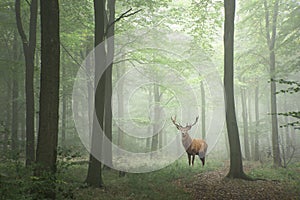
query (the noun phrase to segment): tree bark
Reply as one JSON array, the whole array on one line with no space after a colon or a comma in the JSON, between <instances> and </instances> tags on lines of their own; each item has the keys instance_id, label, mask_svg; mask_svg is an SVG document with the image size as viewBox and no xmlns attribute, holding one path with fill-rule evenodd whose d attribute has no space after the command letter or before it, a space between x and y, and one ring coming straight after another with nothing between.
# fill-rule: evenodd
<instances>
[{"instance_id":1,"label":"tree bark","mask_svg":"<svg viewBox=\"0 0 300 200\"><path fill-rule=\"evenodd\" d=\"M119 67L117 67L117 80L119 80L120 82L118 88L118 119L119 123L118 128L118 143L117 143L120 148L124 147L123 146L123 137L124 133L123 130L123 126L122 126L124 122L123 121L124 113L124 109L123 88L123 83L122 79L120 81L121 76L122 73L123 75L123 70L120 70L126 65Z\"/></svg>"},{"instance_id":2,"label":"tree bark","mask_svg":"<svg viewBox=\"0 0 300 200\"><path fill-rule=\"evenodd\" d=\"M286 144L285 142L286 150L286 156L287 158L290 157L291 153L291 141L289 128L287 125L285 128L285 136ZM284 95L284 110L286 111L288 110L286 98L286 95ZM283 118L285 119L285 124L288 124L288 117Z\"/></svg>"},{"instance_id":3,"label":"tree bark","mask_svg":"<svg viewBox=\"0 0 300 200\"><path fill-rule=\"evenodd\" d=\"M11 93L11 80L10 78L7 82L6 101L7 102L6 117L4 127L4 135L3 148L3 152L6 153L7 153L8 147L9 135L10 131L10 127L9 125L11 124L12 120L11 121L12 116L11 111Z\"/></svg>"},{"instance_id":4,"label":"tree bark","mask_svg":"<svg viewBox=\"0 0 300 200\"><path fill-rule=\"evenodd\" d=\"M205 94L205 90L204 85L202 80L200 85L201 89L201 112L202 128L202 139L206 140L206 107Z\"/></svg>"},{"instance_id":5,"label":"tree bark","mask_svg":"<svg viewBox=\"0 0 300 200\"><path fill-rule=\"evenodd\" d=\"M259 123L260 125L259 118L259 86L256 86L255 93L255 119L256 123L255 127L256 125L255 134L255 147L254 156L254 160L257 161L259 160Z\"/></svg>"},{"instance_id":6,"label":"tree bark","mask_svg":"<svg viewBox=\"0 0 300 200\"><path fill-rule=\"evenodd\" d=\"M251 106L252 108L251 94L252 90L250 88L248 91L248 132L250 136L250 155L252 160L254 160L255 143L255 139L254 134L252 123L253 122L252 119L252 111Z\"/></svg>"},{"instance_id":7,"label":"tree bark","mask_svg":"<svg viewBox=\"0 0 300 200\"><path fill-rule=\"evenodd\" d=\"M249 141L248 124L247 108L246 101L245 89L241 89L241 93L242 109L243 126L244 134L244 144L245 156L246 160L250 160L250 154Z\"/></svg>"},{"instance_id":8,"label":"tree bark","mask_svg":"<svg viewBox=\"0 0 300 200\"><path fill-rule=\"evenodd\" d=\"M105 75L106 73L105 98L105 134L106 136L111 142L103 144L106 151L105 154L105 159L106 159L105 163L107 163L107 166L112 166L112 113L111 103L112 93L112 72L113 64L112 62L106 70ZM115 18L115 0L111 0L109 1L108 2L108 14L109 14L107 30L106 29L107 35L107 39L110 38L109 42L107 42L107 51L108 57L113 58L114 56L114 38L113 38L115 30L114 22Z\"/></svg>"},{"instance_id":9,"label":"tree bark","mask_svg":"<svg viewBox=\"0 0 300 200\"><path fill-rule=\"evenodd\" d=\"M153 101L152 91L151 88L147 91L149 92L148 95L148 109L151 110L151 105ZM147 152L151 151L151 145L152 137L148 137L146 140L146 146ZM153 130L152 131L153 127L153 125L152 127L150 123L147 129L147 131L149 134L150 136L150 134ZM151 116L147 116L149 117L150 120L151 118Z\"/></svg>"},{"instance_id":10,"label":"tree bark","mask_svg":"<svg viewBox=\"0 0 300 200\"><path fill-rule=\"evenodd\" d=\"M94 46L98 48L95 49L95 85L96 89L95 94L95 108L96 116L93 120L93 124L91 148L91 152L98 151L99 154L102 155L102 151L103 143L102 132L100 137L100 141L94 142L94 138L98 133L95 125L98 121L100 125L102 130L104 130L104 120L105 98L105 89L106 77L105 72L99 77L101 69L99 67L105 66L105 60L100 60L97 58L104 58L106 54L105 50L104 45L97 47L100 43L104 41L105 37L105 26L106 8L105 10L106 0L94 0L95 29L95 42ZM102 165L101 161L97 159L91 154L90 155L87 177L85 181L88 185L95 187L103 187L102 172L101 165ZM96 82L98 78L100 78L99 83Z\"/></svg>"},{"instance_id":11,"label":"tree bark","mask_svg":"<svg viewBox=\"0 0 300 200\"><path fill-rule=\"evenodd\" d=\"M159 103L160 99L159 90L159 86L156 84L155 83L153 87L154 101L154 119L153 132L151 148L151 152L153 152L157 150L158 148L158 130L159 132L158 128L159 112ZM152 153L151 156L152 158Z\"/></svg>"},{"instance_id":12,"label":"tree bark","mask_svg":"<svg viewBox=\"0 0 300 200\"><path fill-rule=\"evenodd\" d=\"M14 66L13 72L12 89L12 114L11 133L11 149L13 153L15 160L19 150L18 148L19 146L18 136L18 132L19 114L19 79L18 75L17 66ZM14 33L13 50L13 59L16 60L18 59L18 54L17 56L18 48L16 33Z\"/></svg>"},{"instance_id":13,"label":"tree bark","mask_svg":"<svg viewBox=\"0 0 300 200\"><path fill-rule=\"evenodd\" d=\"M23 50L25 58L25 87L26 93L25 91L26 97L26 166L31 165L35 158L34 153L35 148L34 136L34 58L36 46L36 30L37 20L38 0L32 0L30 4L30 11L29 34L29 40L28 40L23 28L21 17L20 0L16 0L15 2L16 18L17 28L21 38L23 46Z\"/></svg>"},{"instance_id":14,"label":"tree bark","mask_svg":"<svg viewBox=\"0 0 300 200\"><path fill-rule=\"evenodd\" d=\"M123 82L121 78L122 74L124 74L126 65L125 66L125 61L124 61L124 65L120 66L122 67L117 67L117 80L121 81L120 82L118 88L118 122L119 120L118 127L118 138L117 143L118 147L122 149L123 147L123 136L124 138L123 125L124 109L123 88ZM125 172L121 171L119 171L119 177L123 177L125 176ZM124 55L121 60L125 60L125 57Z\"/></svg>"},{"instance_id":15,"label":"tree bark","mask_svg":"<svg viewBox=\"0 0 300 200\"><path fill-rule=\"evenodd\" d=\"M235 4L235 0L224 0L225 15L224 32L224 90L226 119L226 123L230 148L230 169L227 175L228 178L240 178L247 179L247 177L244 173L243 169L239 133L236 120L235 108L234 99L234 89L233 76L234 74L233 69L234 35L234 26Z\"/></svg>"},{"instance_id":16,"label":"tree bark","mask_svg":"<svg viewBox=\"0 0 300 200\"><path fill-rule=\"evenodd\" d=\"M12 117L11 130L12 134L11 139L11 149L13 153L13 154L15 157L18 153L19 149L18 132L19 114L19 105L18 101L19 95L19 82L16 71L14 73L12 85Z\"/></svg>"},{"instance_id":17,"label":"tree bark","mask_svg":"<svg viewBox=\"0 0 300 200\"><path fill-rule=\"evenodd\" d=\"M36 161L39 166L36 171L36 175L40 175L45 171L56 172L57 147L58 125L59 93L59 77L60 55L59 26L59 9L58 0L54 0L52 1L41 1L40 10L41 8L41 71L40 94L40 106L38 139L36 157Z\"/></svg>"},{"instance_id":18,"label":"tree bark","mask_svg":"<svg viewBox=\"0 0 300 200\"><path fill-rule=\"evenodd\" d=\"M278 8L279 0L276 0L274 6L272 24L272 26L271 35L270 32L269 9L266 0L264 2L265 13L266 29L266 35L267 43L269 51L269 60L271 85L270 89L271 95L270 93L271 99L271 108L272 130L272 143L273 159L273 163L274 167L280 167L281 165L280 151L279 147L278 130L277 107L276 92L276 82L274 81L276 77L276 65L275 67L276 62L275 53L276 31L277 20L278 12Z\"/></svg>"},{"instance_id":19,"label":"tree bark","mask_svg":"<svg viewBox=\"0 0 300 200\"><path fill-rule=\"evenodd\" d=\"M40 9L41 13L41 68L40 91L40 99L39 126L36 156L36 161L37 165L35 171L35 175L47 180L50 178L44 175L46 174L52 174L55 179L54 173L56 172L57 148L58 133L59 107L59 82L60 73L59 69L60 63L60 51L59 28L59 7L58 0L54 0L52 1L41 1ZM48 190L37 191L41 193L38 197L48 199L55 199L56 195L55 190L55 185L54 181L46 182Z\"/></svg>"},{"instance_id":20,"label":"tree bark","mask_svg":"<svg viewBox=\"0 0 300 200\"><path fill-rule=\"evenodd\" d=\"M65 148L66 146L66 128L67 110L67 97L66 93L67 91L66 87L66 83L63 83L62 88L62 110L61 127L61 144L62 148ZM66 66L62 67L62 77L65 77L66 75L66 71L65 67Z\"/></svg>"}]
</instances>

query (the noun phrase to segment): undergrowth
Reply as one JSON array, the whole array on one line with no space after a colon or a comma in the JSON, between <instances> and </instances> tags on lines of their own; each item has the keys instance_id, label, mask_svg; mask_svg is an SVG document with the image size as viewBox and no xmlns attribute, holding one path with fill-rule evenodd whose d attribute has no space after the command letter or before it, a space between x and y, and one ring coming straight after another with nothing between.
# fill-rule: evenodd
<instances>
[{"instance_id":1,"label":"undergrowth","mask_svg":"<svg viewBox=\"0 0 300 200\"><path fill-rule=\"evenodd\" d=\"M0 163L0 199L16 199L20 200L27 199L41 199L39 194L49 189L51 185L55 185L56 199L77 199L81 200L104 199L168 199L191 199L191 194L174 183L178 180L188 183L193 180L197 174L219 169L223 166L222 162L208 160L207 164L203 168L199 162L196 162L194 167L189 166L184 156L172 164L160 170L148 173L138 174L126 173L125 177L119 177L117 171L113 170L103 170L104 188L92 188L87 186L84 182L87 172L87 163L73 163L68 159L59 159L58 166L58 172L53 178L53 175L45 175L43 179L33 176L32 169L26 169L22 162L11 160L6 160ZM266 166L262 167L258 166L248 173L251 177L275 180L288 183L296 190L300 190L300 163L296 163L286 168L275 169L270 166Z\"/></svg>"}]
</instances>

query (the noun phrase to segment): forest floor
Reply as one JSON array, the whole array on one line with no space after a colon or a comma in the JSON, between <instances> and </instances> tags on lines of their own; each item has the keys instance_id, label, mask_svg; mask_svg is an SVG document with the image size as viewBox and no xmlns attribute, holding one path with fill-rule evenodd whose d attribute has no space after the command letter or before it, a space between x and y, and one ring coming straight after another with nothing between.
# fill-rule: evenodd
<instances>
[{"instance_id":1,"label":"forest floor","mask_svg":"<svg viewBox=\"0 0 300 200\"><path fill-rule=\"evenodd\" d=\"M56 178L50 177L40 180L36 177L32 176L31 170L24 167L24 164L18 161L4 160L0 163L0 199L41 199L37 193L32 193L33 190L40 191L49 190L49 185L53 186L53 179L56 185L56 194L58 200L68 200L72 199L81 200L148 200L183 200L200 199L245 200L249 199L262 200L273 200L300 199L300 162L294 162L286 168L273 169L271 163L245 162L243 163L246 174L255 179L261 179L256 181L234 180L225 178L229 168L227 162L209 160L203 168L200 161L196 163L194 167L189 166L184 156L170 165L160 170L149 173L136 174L128 173L123 177L119 177L118 171L112 170L103 170L104 187L98 188L88 187L84 182L87 172L87 167L86 163L73 163L69 161L60 161Z\"/></svg>"},{"instance_id":2,"label":"forest floor","mask_svg":"<svg viewBox=\"0 0 300 200\"><path fill-rule=\"evenodd\" d=\"M268 200L268 199L273 200L300 199L300 192L299 188L300 180L295 180L296 184L291 182L286 179L282 180L278 180L276 176L275 179L269 179L272 178L272 173L266 174L265 169L263 176L267 176L267 179L262 179L251 181L242 180L238 179L233 179L224 178L229 171L229 167L222 167L222 168L215 170L197 174L188 182L187 182L182 179L175 180L175 184L179 187L183 187L186 192L190 193L193 199L209 199L213 200L240 199L247 200L245 199ZM259 176L259 171L254 171L256 166L251 165L247 164L249 165L244 166L244 171L248 174L256 176ZM300 173L299 169L296 173ZM292 176L291 179L295 179Z\"/></svg>"}]
</instances>

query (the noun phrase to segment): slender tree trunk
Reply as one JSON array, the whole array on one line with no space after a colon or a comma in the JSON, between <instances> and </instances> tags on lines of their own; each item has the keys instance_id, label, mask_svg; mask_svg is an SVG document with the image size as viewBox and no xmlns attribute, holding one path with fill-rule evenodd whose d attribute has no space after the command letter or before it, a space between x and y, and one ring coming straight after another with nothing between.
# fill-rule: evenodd
<instances>
[{"instance_id":1,"label":"slender tree trunk","mask_svg":"<svg viewBox=\"0 0 300 200\"><path fill-rule=\"evenodd\" d=\"M124 74L126 65L124 60L124 65L120 66L122 67L117 67L117 80L121 81L120 82L118 88L118 121L119 119L118 128L118 141L117 143L118 147L122 149L123 147L123 138L125 133L123 131L123 125L124 109L123 88L123 82L121 78L122 74ZM123 177L125 176L125 172L121 171L119 171L119 177ZM125 60L125 59L124 55L122 59Z\"/></svg>"},{"instance_id":2,"label":"slender tree trunk","mask_svg":"<svg viewBox=\"0 0 300 200\"><path fill-rule=\"evenodd\" d=\"M123 134L124 136L123 127L124 108L123 89L123 82L121 78L121 74L123 74L123 70L120 70L126 65L119 67L117 67L117 80L119 80L118 93L118 118L119 122L118 129L118 143L117 143L120 148L124 147L123 146Z\"/></svg>"},{"instance_id":3,"label":"slender tree trunk","mask_svg":"<svg viewBox=\"0 0 300 200\"><path fill-rule=\"evenodd\" d=\"M244 140L245 156L246 160L250 160L250 154L249 141L248 124L247 108L246 101L245 89L241 89L241 93L242 109L243 126L244 134Z\"/></svg>"},{"instance_id":4,"label":"slender tree trunk","mask_svg":"<svg viewBox=\"0 0 300 200\"><path fill-rule=\"evenodd\" d=\"M11 129L12 133L11 140L11 150L12 150L14 155L17 155L18 153L19 142L18 139L18 131L19 113L19 105L18 101L19 95L19 86L18 79L17 75L14 75L13 79L12 90L12 118Z\"/></svg>"},{"instance_id":5,"label":"slender tree trunk","mask_svg":"<svg viewBox=\"0 0 300 200\"><path fill-rule=\"evenodd\" d=\"M290 133L288 125L286 128L285 126L285 134L286 144L285 142L286 150L286 156L287 158L290 157L291 153L291 144ZM286 95L284 95L284 110L286 113L288 109L286 99ZM288 117L283 118L285 119L285 124L288 124Z\"/></svg>"},{"instance_id":6,"label":"slender tree trunk","mask_svg":"<svg viewBox=\"0 0 300 200\"><path fill-rule=\"evenodd\" d=\"M88 122L89 128L88 130L89 136L90 139L92 135L93 119L93 112L94 105L90 104L88 106ZM93 97L92 95L94 94L93 89L94 91L94 85L92 80L88 79L87 81L88 95L88 99L92 99ZM89 66L89 63L91 63L93 59L88 57L85 64L86 66L86 72L90 78L91 76L92 78L91 66ZM87 44L85 51L85 55L81 57L83 59L88 56L88 55L90 51L88 46Z\"/></svg>"},{"instance_id":7,"label":"slender tree trunk","mask_svg":"<svg viewBox=\"0 0 300 200\"><path fill-rule=\"evenodd\" d=\"M252 92L250 88L248 91L249 92L248 99L248 121L249 119L248 127L248 131L250 135L250 145L251 149L250 147L251 152L250 150L251 159L254 160L255 143L254 130L253 132L252 126L253 128L252 123L252 111L251 107L252 105L251 96L251 92Z\"/></svg>"},{"instance_id":8,"label":"slender tree trunk","mask_svg":"<svg viewBox=\"0 0 300 200\"><path fill-rule=\"evenodd\" d=\"M202 128L202 139L206 140L206 107L205 94L205 90L204 85L202 80L200 85L201 89L201 112Z\"/></svg>"},{"instance_id":9,"label":"slender tree trunk","mask_svg":"<svg viewBox=\"0 0 300 200\"><path fill-rule=\"evenodd\" d=\"M66 83L63 83L62 86L62 110L61 127L61 144L64 149L66 145L66 126L67 110L67 98L66 94L67 92L66 87ZM62 77L66 77L66 71L65 67L66 66L62 67Z\"/></svg>"},{"instance_id":10,"label":"slender tree trunk","mask_svg":"<svg viewBox=\"0 0 300 200\"><path fill-rule=\"evenodd\" d=\"M106 71L105 76L106 74L105 95L105 127L105 134L107 138L111 141L112 141L112 110L111 106L112 88L112 64ZM104 143L103 146L105 151L102 153L105 153L104 159L105 157L105 162L108 166L112 166L112 143L110 142L108 143Z\"/></svg>"},{"instance_id":11,"label":"slender tree trunk","mask_svg":"<svg viewBox=\"0 0 300 200\"><path fill-rule=\"evenodd\" d=\"M7 153L9 140L10 126L10 125L12 122L11 117L12 119L11 108L11 86L11 79L9 79L7 84L6 99L7 97L6 103L7 101L6 118L4 128L4 135L3 152L6 153Z\"/></svg>"},{"instance_id":12,"label":"slender tree trunk","mask_svg":"<svg viewBox=\"0 0 300 200\"><path fill-rule=\"evenodd\" d=\"M151 148L151 152L153 152L157 150L158 148L158 129L159 111L159 86L156 84L155 83L153 87L154 101L155 105L154 106L154 119L153 132ZM152 158L152 153L151 156Z\"/></svg>"},{"instance_id":13,"label":"slender tree trunk","mask_svg":"<svg viewBox=\"0 0 300 200\"><path fill-rule=\"evenodd\" d=\"M224 32L224 77L225 101L226 123L227 129L229 142L230 146L230 170L226 177L233 178L247 178L243 170L241 149L240 144L239 133L236 120L234 98L234 89L233 76L234 74L233 69L234 35L234 26L235 4L235 0L224 0L225 15Z\"/></svg>"},{"instance_id":14,"label":"slender tree trunk","mask_svg":"<svg viewBox=\"0 0 300 200\"><path fill-rule=\"evenodd\" d=\"M104 152L107 166L111 166L113 165L112 160L112 109L111 105L112 91L112 75L113 65L112 62L106 70L105 75L106 73L105 98L105 134L106 136L111 142L103 144L106 151ZM113 58L114 58L114 38L112 38L114 35L115 28L114 24L115 16L115 0L111 0L109 1L108 2L108 14L109 14L107 30L107 39L110 38L107 43L107 51L108 57Z\"/></svg>"},{"instance_id":15,"label":"slender tree trunk","mask_svg":"<svg viewBox=\"0 0 300 200\"><path fill-rule=\"evenodd\" d=\"M151 105L153 101L152 91L151 89L147 90L149 91L148 96L148 109L151 110ZM151 151L151 145L152 137L148 137L146 143L146 145L147 151ZM150 136L151 130L153 133L153 126L151 126L150 123L147 129L147 130ZM149 119L151 119L151 116L149 116Z\"/></svg>"},{"instance_id":16,"label":"slender tree trunk","mask_svg":"<svg viewBox=\"0 0 300 200\"><path fill-rule=\"evenodd\" d=\"M105 58L106 54L105 50L104 45L97 47L99 44L104 41L105 37L105 26L106 8L105 10L106 0L94 0L95 29L95 48L96 46L95 53L95 85L96 89L95 96L95 108L96 116L93 120L93 125L91 147L91 152L98 152L96 153L102 156L102 152L103 142L102 133L100 133L100 140L96 143L94 139L98 133L96 128L97 120L100 125L102 130L104 130L104 120L105 98L105 90L106 76L104 72L100 78L100 74L101 68L105 66L106 62L105 60L101 60L98 58ZM91 153L90 155L87 178L85 182L89 185L95 187L103 187L102 172L101 165L102 165L101 161L94 157ZM100 79L98 84L97 82L98 78Z\"/></svg>"},{"instance_id":17,"label":"slender tree trunk","mask_svg":"<svg viewBox=\"0 0 300 200\"><path fill-rule=\"evenodd\" d=\"M18 153L18 148L19 144L18 139L18 133L19 113L19 79L18 75L17 66L13 66L16 68L13 71L12 90L12 114L11 133L11 149L13 153L13 154L15 157ZM13 49L13 59L16 60L18 59L18 54L17 56L18 49L16 33L14 33Z\"/></svg>"},{"instance_id":18,"label":"slender tree trunk","mask_svg":"<svg viewBox=\"0 0 300 200\"><path fill-rule=\"evenodd\" d=\"M257 161L259 160L259 124L260 126L259 117L259 95L258 97L259 93L259 86L256 86L255 93L255 119L256 123L255 140L255 147L254 156L254 160Z\"/></svg>"},{"instance_id":19,"label":"slender tree trunk","mask_svg":"<svg viewBox=\"0 0 300 200\"><path fill-rule=\"evenodd\" d=\"M297 146L297 139L296 132L294 127L291 127L291 139L292 137L291 145L293 146Z\"/></svg>"},{"instance_id":20,"label":"slender tree trunk","mask_svg":"<svg viewBox=\"0 0 300 200\"><path fill-rule=\"evenodd\" d=\"M23 152L26 151L26 145L25 147L26 141L26 113L23 111L25 111L22 106L22 111L20 113L20 118L21 118L20 122L20 126L21 140L20 150ZM24 97L24 94L21 96Z\"/></svg>"},{"instance_id":21,"label":"slender tree trunk","mask_svg":"<svg viewBox=\"0 0 300 200\"><path fill-rule=\"evenodd\" d=\"M21 18L20 0L15 0L16 17L17 27L19 33L22 40L24 56L25 56L25 73L26 107L26 166L30 165L34 160L34 119L34 59L36 44L36 30L37 20L38 0L32 0L30 4L30 12L29 35L29 40L24 31Z\"/></svg>"},{"instance_id":22,"label":"slender tree trunk","mask_svg":"<svg viewBox=\"0 0 300 200\"><path fill-rule=\"evenodd\" d=\"M269 58L270 62L269 63L270 67L271 91L270 89L271 95L271 108L272 130L272 141L273 159L273 163L276 168L281 166L280 150L279 146L278 131L277 107L276 96L276 82L274 81L276 77L275 62L276 58L275 57L275 51L276 33L276 29L278 12L278 8L279 0L276 0L274 5L274 9L272 23L272 27L271 33L270 35L270 31L269 8L266 0L264 2L265 11L266 29L266 33L267 43L269 50Z\"/></svg>"}]
</instances>

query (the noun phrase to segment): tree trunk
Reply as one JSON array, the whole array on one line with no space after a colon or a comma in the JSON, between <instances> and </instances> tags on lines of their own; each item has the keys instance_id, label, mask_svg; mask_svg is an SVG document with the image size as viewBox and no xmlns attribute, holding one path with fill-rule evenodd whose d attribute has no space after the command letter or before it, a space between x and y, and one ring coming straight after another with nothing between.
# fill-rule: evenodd
<instances>
[{"instance_id":1,"label":"tree trunk","mask_svg":"<svg viewBox=\"0 0 300 200\"><path fill-rule=\"evenodd\" d=\"M276 0L274 6L273 18L272 25L272 29L271 31L272 35L270 35L270 29L269 12L267 2L266 0L264 2L265 11L266 29L266 33L267 43L269 50L269 63L270 67L271 91L270 89L271 95L270 93L271 99L271 108L272 130L272 141L273 159L273 163L274 167L280 167L281 165L280 151L279 147L278 130L277 107L276 96L276 81L272 81L276 79L275 60L276 60L275 55L275 51L276 33L276 29L278 12L278 8L279 0Z\"/></svg>"},{"instance_id":2,"label":"tree trunk","mask_svg":"<svg viewBox=\"0 0 300 200\"><path fill-rule=\"evenodd\" d=\"M110 167L114 164L112 164L112 109L111 105L112 91L112 71L113 65L112 62L106 70L105 75L106 73L105 98L105 134L106 136L111 142L105 143L104 144L105 154L104 158L106 159L105 162L106 163L108 167ZM108 12L109 16L107 30L107 39L114 36L115 26L114 27L115 13L115 0L111 0L109 1L108 2ZM114 53L114 38L111 38L107 43L107 51L108 57L112 58L113 61Z\"/></svg>"},{"instance_id":3,"label":"tree trunk","mask_svg":"<svg viewBox=\"0 0 300 200\"><path fill-rule=\"evenodd\" d=\"M61 127L61 145L63 149L66 147L66 127L67 109L67 97L66 92L67 94L66 85L66 81L62 86L62 110ZM66 77L66 71L65 67L66 66L62 67L62 77Z\"/></svg>"},{"instance_id":4,"label":"tree trunk","mask_svg":"<svg viewBox=\"0 0 300 200\"><path fill-rule=\"evenodd\" d=\"M93 115L94 105L90 104L88 106L88 122L89 128L88 130L89 136L90 139L92 135L93 119ZM88 95L88 99L89 99L93 98L94 92L94 85L92 80L88 79L87 81ZM91 66L89 66L89 62L92 62L92 58L87 58L86 63L85 62L86 68L86 72L90 77L92 76L91 71ZM82 59L83 59L88 56L88 55L90 51L88 46L86 46L85 55Z\"/></svg>"},{"instance_id":5,"label":"tree trunk","mask_svg":"<svg viewBox=\"0 0 300 200\"><path fill-rule=\"evenodd\" d=\"M257 86L255 90L255 119L256 123L255 136L255 147L254 156L254 160L257 161L259 160L259 123L260 125L259 120L259 86Z\"/></svg>"},{"instance_id":6,"label":"tree trunk","mask_svg":"<svg viewBox=\"0 0 300 200\"><path fill-rule=\"evenodd\" d=\"M20 119L21 117L20 124L20 128L21 138L20 136L21 142L20 148L21 152L27 151L26 150L26 145L25 147L26 141L26 114L24 108L23 110L23 106L22 105L22 109L20 113ZM23 92L22 97L24 97L24 93Z\"/></svg>"},{"instance_id":7,"label":"tree trunk","mask_svg":"<svg viewBox=\"0 0 300 200\"><path fill-rule=\"evenodd\" d=\"M158 128L159 112L159 86L156 84L155 83L153 87L154 101L154 119L153 132L151 148L151 152L153 152L157 150L158 148L158 130L159 132ZM151 156L152 158L152 153Z\"/></svg>"},{"instance_id":8,"label":"tree trunk","mask_svg":"<svg viewBox=\"0 0 300 200\"><path fill-rule=\"evenodd\" d=\"M58 120L59 98L59 68L60 60L59 25L59 6L57 0L51 1L41 1L41 67L40 100L40 104L38 140L37 146L36 161L39 166L38 170L36 171L37 175L41 175L45 171L56 172L57 141L58 131Z\"/></svg>"},{"instance_id":9,"label":"tree trunk","mask_svg":"<svg viewBox=\"0 0 300 200\"><path fill-rule=\"evenodd\" d=\"M202 80L200 85L201 89L201 112L202 128L202 139L206 140L206 107L205 94L205 90L204 85Z\"/></svg>"},{"instance_id":10,"label":"tree trunk","mask_svg":"<svg viewBox=\"0 0 300 200\"><path fill-rule=\"evenodd\" d=\"M56 172L57 149L58 132L59 88L59 81L60 73L59 69L60 63L60 51L59 28L59 7L58 0L51 1L41 1L40 9L41 15L41 71L40 94L40 104L38 140L37 142L36 159L37 166L35 172L36 176L44 177L45 174L54 173ZM47 191L42 191L40 198L46 198L55 199L55 185L53 180L49 183L47 183Z\"/></svg>"},{"instance_id":11,"label":"tree trunk","mask_svg":"<svg viewBox=\"0 0 300 200\"><path fill-rule=\"evenodd\" d=\"M125 72L122 70L125 65L124 66L118 67L117 68L117 80L119 80L120 81L118 87L118 121L119 121L118 126L118 140L117 145L121 148L123 148L123 137L124 133L123 130L123 126L122 126L124 122L123 121L124 113L124 109L123 88L123 83L122 79L120 79L122 74Z\"/></svg>"},{"instance_id":12,"label":"tree trunk","mask_svg":"<svg viewBox=\"0 0 300 200\"><path fill-rule=\"evenodd\" d=\"M244 142L245 156L246 160L250 160L250 154L249 141L248 124L247 108L246 101L245 89L241 89L241 93L242 109L243 126L244 134Z\"/></svg>"},{"instance_id":13,"label":"tree trunk","mask_svg":"<svg viewBox=\"0 0 300 200\"><path fill-rule=\"evenodd\" d=\"M14 73L12 87L12 117L11 130L12 134L11 139L11 149L12 151L14 156L16 156L17 155L19 150L18 148L19 144L18 139L18 131L19 113L19 102L18 104L19 98L19 85L18 81L17 72L15 71Z\"/></svg>"},{"instance_id":14,"label":"tree trunk","mask_svg":"<svg viewBox=\"0 0 300 200\"><path fill-rule=\"evenodd\" d=\"M11 79L9 79L7 83L6 100L7 104L6 114L6 118L4 128L4 135L3 148L3 152L6 153L7 153L9 140L10 126L11 122L12 124L11 116L12 118L11 109L11 91Z\"/></svg>"},{"instance_id":15,"label":"tree trunk","mask_svg":"<svg viewBox=\"0 0 300 200\"><path fill-rule=\"evenodd\" d=\"M98 47L97 47L100 43L104 41L105 37L105 22L106 12L105 8L106 2L105 0L94 0L95 29L95 45L94 43L95 49L95 85L96 89L95 94L95 108L96 116L93 120L93 124L91 148L91 152L97 152L97 154L102 155L102 148L103 142L102 133L100 133L100 141L95 142L94 139L98 133L96 127L97 120L100 125L102 130L104 130L104 120L105 98L105 90L106 76L104 72L101 77L99 77L101 69L100 67L104 67L106 62L105 60L101 60L98 58L105 58L106 53L103 45ZM90 152L90 157L87 177L85 181L88 185L95 187L102 187L103 185L101 163L101 161L97 159ZM97 82L98 78L100 79L98 84Z\"/></svg>"},{"instance_id":16,"label":"tree trunk","mask_svg":"<svg viewBox=\"0 0 300 200\"><path fill-rule=\"evenodd\" d=\"M122 74L124 74L126 65L125 64L125 61L123 61L124 63L121 67L117 67L117 80L119 80L120 81L118 87L118 122L119 120L118 127L118 138L117 143L118 147L122 149L123 147L123 137L125 133L123 131L123 126L124 109L123 88L123 82L121 78ZM123 177L125 176L125 172L121 171L119 171L119 177ZM123 55L122 59L125 60L125 58Z\"/></svg>"},{"instance_id":17,"label":"tree trunk","mask_svg":"<svg viewBox=\"0 0 300 200\"><path fill-rule=\"evenodd\" d=\"M14 66L13 72L12 89L12 114L11 133L11 149L14 156L16 158L19 149L18 148L19 143L18 140L18 132L19 112L19 79L18 75L17 66ZM13 59L16 60L18 59L18 54L17 56L18 48L16 33L14 33L13 50Z\"/></svg>"},{"instance_id":18,"label":"tree trunk","mask_svg":"<svg viewBox=\"0 0 300 200\"><path fill-rule=\"evenodd\" d=\"M289 128L287 125L285 128L285 134L286 144L285 142L286 150L286 156L287 158L290 157L291 153L291 141ZM284 111L286 112L288 109L286 99L286 95L284 95ZM284 117L285 121L285 124L288 124L288 117Z\"/></svg>"},{"instance_id":19,"label":"tree trunk","mask_svg":"<svg viewBox=\"0 0 300 200\"><path fill-rule=\"evenodd\" d=\"M250 151L251 159L254 160L255 143L255 139L254 134L252 123L252 111L251 107L252 105L251 96L251 92L252 92L250 88L248 91L249 96L248 94L248 131L250 135L250 148L251 146Z\"/></svg>"},{"instance_id":20,"label":"tree trunk","mask_svg":"<svg viewBox=\"0 0 300 200\"><path fill-rule=\"evenodd\" d=\"M230 148L230 170L226 177L233 178L247 178L243 170L241 149L240 144L239 133L236 120L234 98L234 89L233 76L234 74L233 69L234 35L234 26L235 4L235 0L224 0L225 15L224 34L224 77L225 101L226 123L227 129Z\"/></svg>"},{"instance_id":21,"label":"tree trunk","mask_svg":"<svg viewBox=\"0 0 300 200\"><path fill-rule=\"evenodd\" d=\"M28 40L23 28L21 17L20 0L15 0L16 17L17 27L19 33L22 40L24 56L25 56L25 63L26 67L25 73L26 107L26 166L29 166L34 160L34 59L36 44L36 30L37 20L38 0L32 0L30 4L30 13L29 36L29 40Z\"/></svg>"},{"instance_id":22,"label":"tree trunk","mask_svg":"<svg viewBox=\"0 0 300 200\"><path fill-rule=\"evenodd\" d=\"M151 105L153 101L152 91L151 88L147 91L149 92L148 95L148 109L151 110ZM152 137L148 137L146 140L146 146L147 152L151 151L151 147ZM153 127L150 123L147 129L147 131L149 134L150 136L151 130L153 134ZM151 116L147 116L149 117L150 120L151 118Z\"/></svg>"}]
</instances>

